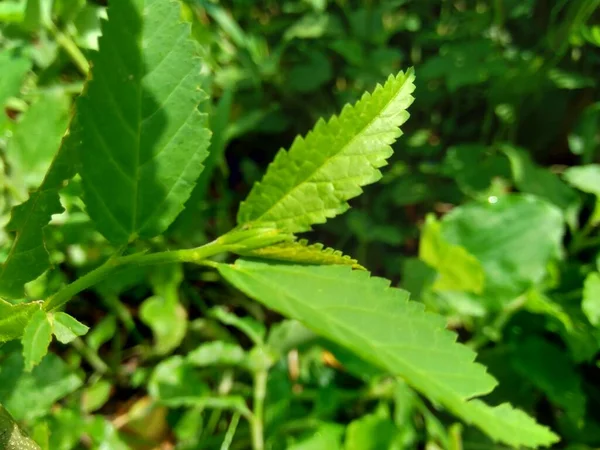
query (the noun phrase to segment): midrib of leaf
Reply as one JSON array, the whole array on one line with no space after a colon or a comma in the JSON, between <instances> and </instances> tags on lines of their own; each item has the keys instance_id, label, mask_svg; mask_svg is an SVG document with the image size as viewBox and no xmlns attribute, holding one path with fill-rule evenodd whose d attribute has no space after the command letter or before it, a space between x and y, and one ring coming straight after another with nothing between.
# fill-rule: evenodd
<instances>
[{"instance_id":1,"label":"midrib of leaf","mask_svg":"<svg viewBox=\"0 0 600 450\"><path fill-rule=\"evenodd\" d=\"M78 104L84 125L81 172L85 194L84 198L88 212L102 234L115 244L124 244L140 237L150 238L165 231L183 207L202 168L210 135L206 125L206 116L198 111L198 104L207 99L200 89L201 81L200 62L189 34L189 24L181 23L179 4L171 0L113 0L108 9L109 20L103 24L103 34L99 43L99 51L92 56L92 74L88 88Z\"/></svg>"},{"instance_id":2,"label":"midrib of leaf","mask_svg":"<svg viewBox=\"0 0 600 450\"><path fill-rule=\"evenodd\" d=\"M435 378L430 376L432 373L425 372L405 363L391 354L393 360L403 366L406 371L413 373L408 378L410 383L419 387L421 391L430 394L432 389L422 385L421 380L425 379L430 383L438 387L438 389L446 395L454 398L454 401L461 402L467 400L437 382ZM388 356L391 353L383 347L374 346L369 337L357 332L345 323L339 320L333 315L327 317L328 321L345 330L345 333L358 337L361 341L369 346L372 352L364 352L359 349L351 349L366 359L371 360L373 355L377 355L383 350ZM370 310L364 310L360 308L345 306L329 307L318 309L309 302L303 301L299 298L295 298L295 302L299 303L309 309L316 315L321 314L320 310L332 310L339 309L354 310L358 312L370 312ZM271 289L280 293L280 299L290 299L289 293L268 280L255 275L248 271L243 271L247 276L252 277L261 283L269 285ZM339 281L338 279L312 273L310 277L319 278L333 284ZM495 380L486 391L473 392L469 397L484 395L492 391L497 383ZM290 310L294 311L296 317L301 317L293 302L288 300L287 304ZM422 347L395 344L393 347L410 349L415 350L421 350ZM315 327L309 321L304 324L317 333L322 333L322 331ZM278 266L278 271L287 272L291 275L297 275L293 270L286 270L284 266ZM433 351L444 355L454 356L452 353L444 352L434 348ZM471 378L455 374L457 378L471 379ZM443 398L438 398L438 400L446 404ZM449 376L445 371L444 376ZM383 357L382 361L387 360ZM431 348L427 350L431 352Z\"/></svg>"},{"instance_id":3,"label":"midrib of leaf","mask_svg":"<svg viewBox=\"0 0 600 450\"><path fill-rule=\"evenodd\" d=\"M340 269L320 267L329 273L323 274L304 266L278 265L247 261L238 266L219 265L219 270L225 278L241 290L274 310L301 321L308 327L339 344L345 346L366 360L405 378L407 382L428 397L440 403L468 423L476 425L494 439L513 445L528 445L533 446L548 445L557 441L557 437L548 429L535 423L529 416L507 404L493 407L473 398L488 393L498 383L465 352L466 348L455 341L451 341L442 318L423 310L418 304L405 300L401 308L395 308L389 313L399 318L403 316L402 308L406 308L406 319L417 326L414 331L420 335L429 328L432 333L433 345L405 345L396 342L386 344L387 332L361 333L377 322L377 315L386 313L378 309L392 306L384 299L393 300L395 293L384 294L386 290L395 289L387 286L382 291L383 283L372 278L360 278L349 271L344 275ZM365 291L355 295L366 295L365 304L371 304L371 308L356 307L357 296L348 302L338 301L323 307L317 298L305 298L300 295L316 295L317 291L322 295L333 295L330 291L322 292L320 286L335 286L340 283L349 283L344 290L364 284ZM293 288L294 277L301 283L324 281L311 289L298 291ZM427 363L420 369L411 364L411 360L418 362L416 353L427 350L428 354ZM338 310L342 312L354 311L361 314L347 316L347 321L342 320ZM404 357L396 352L397 349L411 350ZM380 296L382 300L378 306L371 303ZM365 317L364 327L360 327L361 319L357 317ZM439 361L438 365L430 366L431 361ZM450 367L450 372L437 368ZM374 283L372 288L367 287L367 283ZM451 380L466 380L456 383ZM439 356L431 359L431 354ZM418 344L419 340L415 338L414 343ZM353 281L347 277L356 277Z\"/></svg>"},{"instance_id":4,"label":"midrib of leaf","mask_svg":"<svg viewBox=\"0 0 600 450\"><path fill-rule=\"evenodd\" d=\"M352 136L341 148L339 153L330 156L319 166L309 173L303 178L290 190L254 221L260 222L262 217L266 215L270 212L277 206L292 195L296 191L305 183L311 179L316 174L329 164L333 160L339 158L346 158L354 155L346 155L345 152L346 148L350 147L366 129L368 129L379 117L376 115L357 133ZM392 97L380 111L384 111L397 96ZM345 180L353 179L358 177L346 177ZM345 179L338 179L335 181L343 180ZM295 216L291 216L287 218L292 218ZM325 183L329 181L321 181ZM316 184L320 182L312 182Z\"/></svg>"},{"instance_id":5,"label":"midrib of leaf","mask_svg":"<svg viewBox=\"0 0 600 450\"><path fill-rule=\"evenodd\" d=\"M354 106L346 105L339 116L333 116L327 122L322 121L304 138L299 137L293 142L289 151L281 150L274 161L275 165L280 154L284 154L287 159L283 164L295 162L293 158L296 143L303 147L297 151L319 150L321 136L331 133L329 126L334 123L340 128L337 132L345 133L343 137L345 142L336 143L336 151L325 158L317 167L311 168L309 172L302 173L293 186L257 216L248 218L253 210L260 209L248 205L257 204L268 192L269 184L273 185L274 180L265 178L256 185L242 204L238 216L238 222L263 222L276 223L282 221L290 221L320 212L326 217L332 217L347 208L347 201L355 195L347 195L340 190L336 193L338 206L327 205L315 209L303 210L300 214L288 215L281 215L275 219L265 219L270 213L308 184L334 184L343 181L356 180L354 187L358 188L374 180L367 181L368 175L361 173L351 176L339 178L333 177L327 180L311 181L317 174L321 173L334 161L351 157L360 157L365 159L360 164L371 167L375 171L383 165L371 161L375 155L391 153L390 142L376 143L382 148L365 152L348 154L347 150L358 140L370 136L385 134L395 131L401 134L398 124L388 123L389 127L381 129L369 134L365 133L378 121L405 113L406 107L400 109L389 115L383 115L395 101L403 97L411 98L414 76L411 69L405 73L399 73L397 77L390 76L384 86L378 85L373 94L365 94ZM377 95L386 95L386 90L393 81L398 81L402 76L402 84L396 88L397 92L381 105L375 113L369 109L371 99ZM352 129L357 120L361 121L358 112L367 113L373 116L357 130ZM290 224L294 228L300 228L290 231L306 231L306 225ZM265 177L273 176L272 171L276 170L276 166L270 166ZM317 140L309 146L309 139ZM341 125L346 125L349 129L344 129Z\"/></svg>"}]
</instances>

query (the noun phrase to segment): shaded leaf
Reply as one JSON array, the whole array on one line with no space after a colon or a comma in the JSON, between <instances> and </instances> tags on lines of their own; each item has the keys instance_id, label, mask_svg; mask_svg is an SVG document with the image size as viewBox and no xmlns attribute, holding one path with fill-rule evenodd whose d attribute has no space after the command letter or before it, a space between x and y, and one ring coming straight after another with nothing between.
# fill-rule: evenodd
<instances>
[{"instance_id":1,"label":"shaded leaf","mask_svg":"<svg viewBox=\"0 0 600 450\"><path fill-rule=\"evenodd\" d=\"M345 441L344 450L379 450L389 448L398 431L390 418L375 414L370 414L364 416L357 420L351 422L347 427Z\"/></svg>"},{"instance_id":2,"label":"shaded leaf","mask_svg":"<svg viewBox=\"0 0 600 450\"><path fill-rule=\"evenodd\" d=\"M72 373L70 369L59 357L52 353L47 354L37 366L29 373L23 372L24 362L21 352L13 352L7 358L3 359L0 371L0 401L17 421L31 421L48 413L54 403L78 389L82 383L78 376Z\"/></svg>"},{"instance_id":3,"label":"shaded leaf","mask_svg":"<svg viewBox=\"0 0 600 450\"><path fill-rule=\"evenodd\" d=\"M379 180L381 176L378 168L384 165L392 153L391 145L401 134L399 128L408 118L407 108L412 102L413 81L414 77L412 70L406 73L400 72L396 77L390 76L384 86L378 86L371 95L367 93L353 106L346 105L339 117L334 116L327 122L321 119L306 137L296 137L289 151L281 150L270 165L262 181L256 184L245 201L241 204L237 218L239 224L251 222L272 222L276 227L288 232L300 232L309 230L313 224L322 223L348 209L347 200L360 195L362 186Z\"/></svg>"},{"instance_id":4,"label":"shaded leaf","mask_svg":"<svg viewBox=\"0 0 600 450\"><path fill-rule=\"evenodd\" d=\"M169 406L177 406L194 405L206 397L209 391L208 387L201 379L196 369L181 356L174 356L159 363L154 370L150 379L148 386L148 391L152 397Z\"/></svg>"},{"instance_id":5,"label":"shaded leaf","mask_svg":"<svg viewBox=\"0 0 600 450\"><path fill-rule=\"evenodd\" d=\"M199 87L202 82L200 61L197 57L194 43L189 38L189 26L180 22L178 3L169 1L143 0L114 1L108 9L109 20L103 23L103 34L99 42L99 51L92 54L92 74L85 93L77 101L77 112L83 131L81 135L80 170L88 212L103 235L114 243L126 243L139 237L150 238L163 232L181 211L202 169L202 162L206 156L210 133L207 128L207 116L198 110L198 105L207 98Z\"/></svg>"}]
</instances>

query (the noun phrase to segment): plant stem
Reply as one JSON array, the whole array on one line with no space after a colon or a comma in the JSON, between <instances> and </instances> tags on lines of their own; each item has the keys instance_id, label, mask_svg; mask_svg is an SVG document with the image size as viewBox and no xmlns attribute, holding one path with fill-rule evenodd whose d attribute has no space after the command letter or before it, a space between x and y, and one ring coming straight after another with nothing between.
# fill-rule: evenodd
<instances>
[{"instance_id":1,"label":"plant stem","mask_svg":"<svg viewBox=\"0 0 600 450\"><path fill-rule=\"evenodd\" d=\"M515 313L523 307L527 299L525 295L522 295L505 306L490 325L484 327L466 344L470 347L475 350L479 349L490 342L495 341L498 339L504 327Z\"/></svg>"},{"instance_id":2,"label":"plant stem","mask_svg":"<svg viewBox=\"0 0 600 450\"><path fill-rule=\"evenodd\" d=\"M197 263L205 259L214 255L228 250L227 246L214 241L201 247L190 249L162 252L147 254L136 254L115 258L111 258L101 266L91 271L69 284L45 301L43 307L47 312L59 308L80 292L98 283L114 273L122 267L135 265L139 266L183 262L188 262Z\"/></svg>"},{"instance_id":3,"label":"plant stem","mask_svg":"<svg viewBox=\"0 0 600 450\"><path fill-rule=\"evenodd\" d=\"M87 59L73 40L66 34L61 31L52 23L47 25L48 30L52 33L56 41L68 54L73 62L83 75L87 75L90 69L89 63Z\"/></svg>"},{"instance_id":4,"label":"plant stem","mask_svg":"<svg viewBox=\"0 0 600 450\"><path fill-rule=\"evenodd\" d=\"M97 373L104 374L110 371L108 365L99 357L97 353L87 346L83 340L77 337L72 343L73 346L93 368Z\"/></svg>"},{"instance_id":5,"label":"plant stem","mask_svg":"<svg viewBox=\"0 0 600 450\"><path fill-rule=\"evenodd\" d=\"M231 420L223 442L220 450L229 450L229 449L234 437L240 417L240 414L236 412L233 415Z\"/></svg>"},{"instance_id":6,"label":"plant stem","mask_svg":"<svg viewBox=\"0 0 600 450\"><path fill-rule=\"evenodd\" d=\"M266 368L255 371L254 378L253 414L253 419L251 424L252 430L252 450L264 450L264 403L266 395L266 389L268 372Z\"/></svg>"}]
</instances>

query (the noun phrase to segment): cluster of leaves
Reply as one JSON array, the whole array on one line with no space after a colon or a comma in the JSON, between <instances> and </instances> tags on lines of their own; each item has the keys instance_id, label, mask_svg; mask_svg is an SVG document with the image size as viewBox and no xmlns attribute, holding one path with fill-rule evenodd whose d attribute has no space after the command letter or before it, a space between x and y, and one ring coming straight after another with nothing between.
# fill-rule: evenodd
<instances>
[{"instance_id":1,"label":"cluster of leaves","mask_svg":"<svg viewBox=\"0 0 600 450\"><path fill-rule=\"evenodd\" d=\"M0 316L0 447L9 449L150 448L354 449L524 447L549 446L560 439L574 449L594 448L600 444L596 355L600 347L600 238L599 104L596 82L600 28L592 24L599 1L545 2L479 2L298 0L232 1L228 6L205 0L114 0L107 5L84 0L8 0L0 3L0 142L2 152ZM399 68L416 66L417 100L412 106L414 74ZM309 231L318 225L307 241L295 236ZM407 137L395 144L401 125Z\"/></svg>"}]
</instances>

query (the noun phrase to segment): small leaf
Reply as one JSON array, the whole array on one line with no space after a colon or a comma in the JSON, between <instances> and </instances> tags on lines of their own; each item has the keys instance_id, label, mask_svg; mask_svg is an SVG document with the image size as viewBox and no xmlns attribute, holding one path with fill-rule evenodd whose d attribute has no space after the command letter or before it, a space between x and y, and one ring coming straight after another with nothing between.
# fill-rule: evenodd
<instances>
[{"instance_id":1,"label":"small leaf","mask_svg":"<svg viewBox=\"0 0 600 450\"><path fill-rule=\"evenodd\" d=\"M112 388L112 384L106 380L98 380L93 384L86 388L82 396L82 410L88 413L95 411L103 406L109 399Z\"/></svg>"},{"instance_id":2,"label":"small leaf","mask_svg":"<svg viewBox=\"0 0 600 450\"><path fill-rule=\"evenodd\" d=\"M556 442L557 438L550 430L537 424L529 416L506 405L492 407L471 398L490 392L497 383L480 364L474 363L475 353L456 342L456 335L446 329L446 318L424 311L423 304L408 301L408 294L400 289L390 288L388 280L372 277L365 271L352 271L348 266L306 266L287 264L274 264L240 259L233 265L219 264L218 271L230 282L251 297L287 316L301 321L308 327L337 344L345 347L366 361L404 378L408 384L434 401L440 403L465 421L479 427L494 439L512 445L542 446Z\"/></svg>"},{"instance_id":3,"label":"small leaf","mask_svg":"<svg viewBox=\"0 0 600 450\"><path fill-rule=\"evenodd\" d=\"M59 312L52 314L53 326L53 332L59 342L66 344L70 343L76 338L85 335L89 330L90 328L81 323L71 316L63 312Z\"/></svg>"},{"instance_id":4,"label":"small leaf","mask_svg":"<svg viewBox=\"0 0 600 450\"><path fill-rule=\"evenodd\" d=\"M48 352L48 348L52 338L52 327L47 312L43 310L38 310L30 319L24 331L22 340L23 346L24 366L26 371L29 372L37 365Z\"/></svg>"},{"instance_id":5,"label":"small leaf","mask_svg":"<svg viewBox=\"0 0 600 450\"><path fill-rule=\"evenodd\" d=\"M590 165L577 166L568 168L563 174L564 179L571 185L584 192L591 193L600 198L600 164L588 164Z\"/></svg>"},{"instance_id":6,"label":"small leaf","mask_svg":"<svg viewBox=\"0 0 600 450\"><path fill-rule=\"evenodd\" d=\"M434 289L441 291L449 290L471 292L479 294L484 290L485 274L480 262L464 248L458 245L452 245L443 238L440 224L433 215L428 215L423 230L419 250L419 258L437 270L439 274L433 285Z\"/></svg>"},{"instance_id":7,"label":"small leaf","mask_svg":"<svg viewBox=\"0 0 600 450\"><path fill-rule=\"evenodd\" d=\"M224 324L232 326L236 328L248 336L257 346L262 344L266 335L266 330L264 325L253 318L249 316L243 317L239 317L222 307L215 307L210 310L210 316L215 318Z\"/></svg>"},{"instance_id":8,"label":"small leaf","mask_svg":"<svg viewBox=\"0 0 600 450\"><path fill-rule=\"evenodd\" d=\"M307 240L299 240L301 241L286 242L256 249L236 252L241 255L284 261L311 264L327 264L348 265L358 269L364 269L357 261L339 251L332 248L328 248L319 243L309 245Z\"/></svg>"},{"instance_id":9,"label":"small leaf","mask_svg":"<svg viewBox=\"0 0 600 450\"><path fill-rule=\"evenodd\" d=\"M0 77L0 108L2 108L2 114L4 114L3 108L7 99L18 94L22 83L25 76L31 67L31 61L26 57L19 55L15 49L7 49L0 52L0 67L2 67L2 77ZM0 119L0 124L2 123L2 119Z\"/></svg>"},{"instance_id":10,"label":"small leaf","mask_svg":"<svg viewBox=\"0 0 600 450\"><path fill-rule=\"evenodd\" d=\"M139 314L141 319L152 331L154 337L155 349L158 354L166 354L177 348L185 336L187 328L187 313L184 307L178 303L172 303L159 296L154 296L147 299L142 303Z\"/></svg>"},{"instance_id":11,"label":"small leaf","mask_svg":"<svg viewBox=\"0 0 600 450\"><path fill-rule=\"evenodd\" d=\"M275 227L291 233L307 231L316 223L323 223L328 219L348 210L347 200L360 195L362 186L378 181L381 176L379 169L392 154L391 144L402 134L399 128L408 118L406 110L413 100L414 75L411 69L407 73L400 72L396 77L390 76L384 86L378 86L372 94L366 93L354 106L346 105L339 116L334 116L328 121L320 120L315 127L305 138L297 137L288 152L281 150L270 165L262 181L256 184L245 201L241 204L237 219L239 224L254 222L273 223Z\"/></svg>"},{"instance_id":12,"label":"small leaf","mask_svg":"<svg viewBox=\"0 0 600 450\"><path fill-rule=\"evenodd\" d=\"M217 365L232 365L234 366L243 364L246 360L246 354L241 346L236 344L219 341L215 341L200 345L186 356L186 360L193 365L201 367Z\"/></svg>"},{"instance_id":13,"label":"small leaf","mask_svg":"<svg viewBox=\"0 0 600 450\"><path fill-rule=\"evenodd\" d=\"M581 306L583 311L591 324L595 326L600 326L600 274L596 272L592 272L586 278L584 284L582 304Z\"/></svg>"},{"instance_id":14,"label":"small leaf","mask_svg":"<svg viewBox=\"0 0 600 450\"><path fill-rule=\"evenodd\" d=\"M21 303L14 305L5 301L0 298L0 343L11 340L20 338L22 335L25 328L31 317L35 312L40 310L42 302Z\"/></svg>"},{"instance_id":15,"label":"small leaf","mask_svg":"<svg viewBox=\"0 0 600 450\"><path fill-rule=\"evenodd\" d=\"M208 387L204 382L195 368L181 356L174 356L159 363L153 372L148 385L148 390L151 396L163 403L173 407L190 405L194 405L206 397L209 391Z\"/></svg>"},{"instance_id":16,"label":"small leaf","mask_svg":"<svg viewBox=\"0 0 600 450\"><path fill-rule=\"evenodd\" d=\"M207 115L199 112L198 105L208 98L200 88L202 82L201 65L194 42L190 38L189 24L180 23L180 5L174 1L131 0L112 2L108 9L108 21L104 22L98 52L91 54L92 72L86 91L77 101L77 116L82 126L80 149L80 172L85 194L84 198L88 212L103 235L112 242L122 244L140 237L151 238L165 231L183 208L202 169L202 161L206 158L210 134L207 125Z\"/></svg>"},{"instance_id":17,"label":"small leaf","mask_svg":"<svg viewBox=\"0 0 600 450\"><path fill-rule=\"evenodd\" d=\"M96 325L93 328L86 338L88 344L92 350L97 351L105 343L112 339L117 331L117 325L115 315L108 315Z\"/></svg>"}]
</instances>

